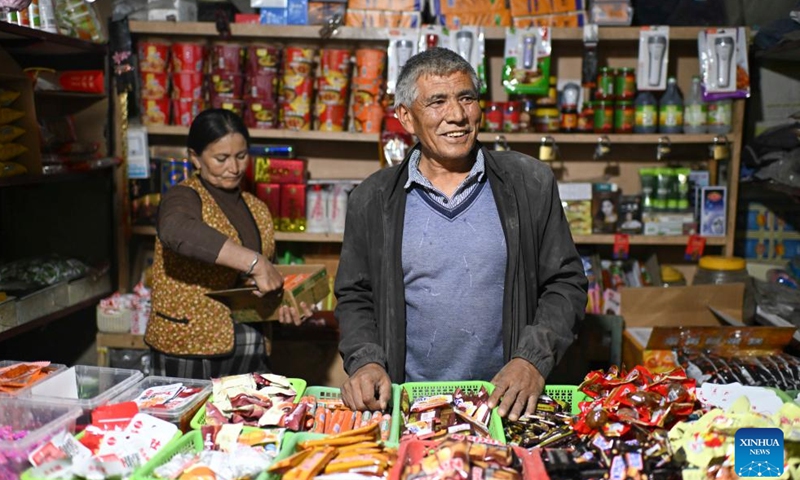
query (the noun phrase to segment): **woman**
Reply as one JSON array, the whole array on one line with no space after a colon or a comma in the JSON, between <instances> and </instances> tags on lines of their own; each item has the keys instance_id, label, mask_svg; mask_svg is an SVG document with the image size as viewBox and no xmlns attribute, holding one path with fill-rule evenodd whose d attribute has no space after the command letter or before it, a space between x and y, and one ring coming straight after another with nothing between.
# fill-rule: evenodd
<instances>
[{"instance_id":1,"label":"woman","mask_svg":"<svg viewBox=\"0 0 800 480\"><path fill-rule=\"evenodd\" d=\"M241 191L240 186L249 162L249 134L241 118L228 110L210 109L199 114L191 125L188 138L188 152L197 174L164 193L159 209L158 234L153 269L152 311L144 340L151 348L153 374L189 378L209 378L241 373L269 371L263 335L252 325L233 323L229 307L206 296L208 292L232 288L245 283L255 285L255 295L280 294L284 279L270 261L275 252L273 222L266 205L250 194ZM304 318L293 308L280 306L279 317L281 323L298 325L312 312L301 302Z\"/></svg>"}]
</instances>

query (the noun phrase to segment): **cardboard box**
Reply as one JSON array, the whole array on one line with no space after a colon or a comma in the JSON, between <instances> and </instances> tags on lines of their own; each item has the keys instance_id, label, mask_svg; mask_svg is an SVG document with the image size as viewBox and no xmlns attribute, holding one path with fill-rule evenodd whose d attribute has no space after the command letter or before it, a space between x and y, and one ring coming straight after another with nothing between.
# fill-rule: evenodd
<instances>
[{"instance_id":1,"label":"cardboard box","mask_svg":"<svg viewBox=\"0 0 800 480\"><path fill-rule=\"evenodd\" d=\"M419 0L347 0L347 9L378 10L384 10L397 12L410 11L422 11L422 2Z\"/></svg>"},{"instance_id":2,"label":"cardboard box","mask_svg":"<svg viewBox=\"0 0 800 480\"><path fill-rule=\"evenodd\" d=\"M290 25L308 25L308 0L288 0L287 11L287 23Z\"/></svg>"},{"instance_id":3,"label":"cardboard box","mask_svg":"<svg viewBox=\"0 0 800 480\"><path fill-rule=\"evenodd\" d=\"M690 235L696 233L697 229L697 224L694 216L692 212L676 213L671 213L651 212L645 211L642 216L644 225L644 235Z\"/></svg>"},{"instance_id":4,"label":"cardboard box","mask_svg":"<svg viewBox=\"0 0 800 480\"><path fill-rule=\"evenodd\" d=\"M723 186L709 186L701 188L700 199L701 203L700 208L700 234L704 236L712 236L725 237L727 230L727 189Z\"/></svg>"},{"instance_id":5,"label":"cardboard box","mask_svg":"<svg viewBox=\"0 0 800 480\"><path fill-rule=\"evenodd\" d=\"M584 0L551 0L553 13L567 13L580 11L585 9L588 6Z\"/></svg>"},{"instance_id":6,"label":"cardboard box","mask_svg":"<svg viewBox=\"0 0 800 480\"><path fill-rule=\"evenodd\" d=\"M257 183L276 183L280 184L301 183L305 182L306 172L306 164L305 160L299 159L292 159L274 158L256 155L253 158L253 181Z\"/></svg>"},{"instance_id":7,"label":"cardboard box","mask_svg":"<svg viewBox=\"0 0 800 480\"><path fill-rule=\"evenodd\" d=\"M718 318L708 307L712 308L736 321L741 322L744 296L744 284L724 284L722 285L699 285L688 287L659 287L625 288L621 289L621 313L625 320L626 329L623 334L623 363L629 368L635 365L662 365L669 368L672 356L661 353L649 353L645 354L650 336L656 327L710 326L719 327L723 325Z\"/></svg>"},{"instance_id":8,"label":"cardboard box","mask_svg":"<svg viewBox=\"0 0 800 480\"><path fill-rule=\"evenodd\" d=\"M223 302L231 308L234 320L241 323L247 323L279 320L277 308L284 305L300 310L299 305L302 301L311 306L325 299L330 291L327 271L324 265L276 265L277 270L285 277L284 290L278 295L268 293L262 298L253 295L254 287L232 289L207 293L207 296Z\"/></svg>"},{"instance_id":9,"label":"cardboard box","mask_svg":"<svg viewBox=\"0 0 800 480\"><path fill-rule=\"evenodd\" d=\"M451 29L461 28L465 26L504 27L511 26L511 15L509 10L489 12L478 13L471 12L449 15L442 15L437 18L438 23L440 23Z\"/></svg>"},{"instance_id":10,"label":"cardboard box","mask_svg":"<svg viewBox=\"0 0 800 480\"><path fill-rule=\"evenodd\" d=\"M345 25L350 27L367 28L418 28L421 24L421 13L416 11L397 12L381 10L348 9L345 18Z\"/></svg>"},{"instance_id":11,"label":"cardboard box","mask_svg":"<svg viewBox=\"0 0 800 480\"><path fill-rule=\"evenodd\" d=\"M437 15L450 16L454 15L475 14L484 14L490 12L510 12L507 0L436 0L433 2L434 12ZM535 4L549 7L549 0L530 0ZM467 22L462 25L472 25ZM523 0L516 0L520 2Z\"/></svg>"},{"instance_id":12,"label":"cardboard box","mask_svg":"<svg viewBox=\"0 0 800 480\"><path fill-rule=\"evenodd\" d=\"M553 4L552 0L510 0L510 10L513 17L530 16L541 16L553 13Z\"/></svg>"},{"instance_id":13,"label":"cardboard box","mask_svg":"<svg viewBox=\"0 0 800 480\"><path fill-rule=\"evenodd\" d=\"M592 183L558 183L559 194L572 235L588 235L592 233Z\"/></svg>"}]
</instances>

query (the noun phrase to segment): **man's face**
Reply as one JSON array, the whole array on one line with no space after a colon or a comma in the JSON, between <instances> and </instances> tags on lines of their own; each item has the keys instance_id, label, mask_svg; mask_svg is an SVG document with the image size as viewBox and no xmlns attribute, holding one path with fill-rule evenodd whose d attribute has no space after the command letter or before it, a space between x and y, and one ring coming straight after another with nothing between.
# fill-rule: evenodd
<instances>
[{"instance_id":1,"label":"man's face","mask_svg":"<svg viewBox=\"0 0 800 480\"><path fill-rule=\"evenodd\" d=\"M423 158L440 162L449 162L468 159L477 139L482 114L477 95L468 73L455 73L447 76L421 76L417 82L417 96L410 108L400 105L397 112L400 122L409 133L416 135L421 143Z\"/></svg>"}]
</instances>

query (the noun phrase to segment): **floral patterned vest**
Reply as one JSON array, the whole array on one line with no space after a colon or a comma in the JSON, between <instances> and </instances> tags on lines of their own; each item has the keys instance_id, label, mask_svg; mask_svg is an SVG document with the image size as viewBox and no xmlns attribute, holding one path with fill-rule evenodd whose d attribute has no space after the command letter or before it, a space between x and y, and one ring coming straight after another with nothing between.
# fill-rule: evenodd
<instances>
[{"instance_id":1,"label":"floral patterned vest","mask_svg":"<svg viewBox=\"0 0 800 480\"><path fill-rule=\"evenodd\" d=\"M152 309L144 341L152 348L172 356L221 356L231 354L234 348L234 329L230 309L222 303L205 296L208 292L236 287L239 272L227 267L210 264L181 255L167 248L157 238L153 269ZM239 234L209 192L195 175L181 184L191 188L199 194L202 206L202 221L219 231L236 243L241 244ZM267 258L271 258L275 252L273 223L267 206L251 194L243 192L243 198L253 217L261 237L262 253Z\"/></svg>"}]
</instances>

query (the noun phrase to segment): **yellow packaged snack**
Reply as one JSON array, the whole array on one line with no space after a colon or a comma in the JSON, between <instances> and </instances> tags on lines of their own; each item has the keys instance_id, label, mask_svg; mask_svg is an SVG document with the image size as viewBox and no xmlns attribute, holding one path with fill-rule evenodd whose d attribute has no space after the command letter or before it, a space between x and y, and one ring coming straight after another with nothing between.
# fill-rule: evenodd
<instances>
[{"instance_id":1,"label":"yellow packaged snack","mask_svg":"<svg viewBox=\"0 0 800 480\"><path fill-rule=\"evenodd\" d=\"M25 146L19 144L13 143L9 143L7 144L0 144L0 162L4 162L10 160L15 157L24 153L28 150Z\"/></svg>"},{"instance_id":2,"label":"yellow packaged snack","mask_svg":"<svg viewBox=\"0 0 800 480\"><path fill-rule=\"evenodd\" d=\"M8 143L23 135L26 131L19 127L12 125L5 125L0 127L0 144Z\"/></svg>"},{"instance_id":3,"label":"yellow packaged snack","mask_svg":"<svg viewBox=\"0 0 800 480\"><path fill-rule=\"evenodd\" d=\"M20 96L20 92L9 90L0 89L0 107L8 107Z\"/></svg>"},{"instance_id":4,"label":"yellow packaged snack","mask_svg":"<svg viewBox=\"0 0 800 480\"><path fill-rule=\"evenodd\" d=\"M27 173L27 169L23 166L17 163L13 162L0 162L0 178L13 176Z\"/></svg>"},{"instance_id":5,"label":"yellow packaged snack","mask_svg":"<svg viewBox=\"0 0 800 480\"><path fill-rule=\"evenodd\" d=\"M23 117L25 113L22 111L9 108L0 108L0 125L4 125L12 122L18 119Z\"/></svg>"}]
</instances>

